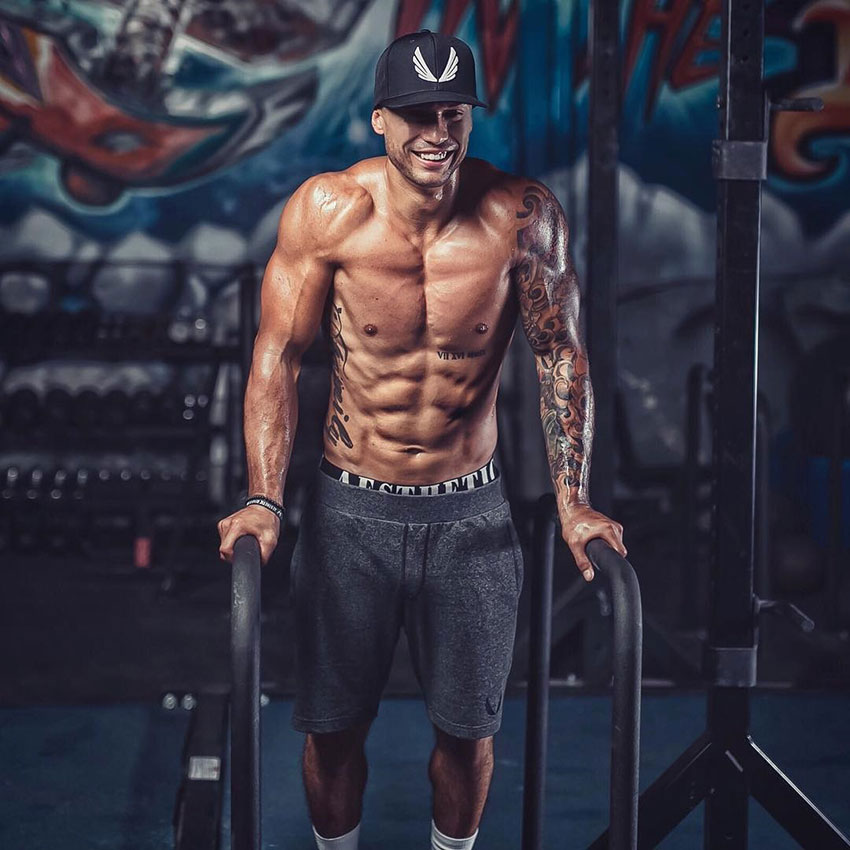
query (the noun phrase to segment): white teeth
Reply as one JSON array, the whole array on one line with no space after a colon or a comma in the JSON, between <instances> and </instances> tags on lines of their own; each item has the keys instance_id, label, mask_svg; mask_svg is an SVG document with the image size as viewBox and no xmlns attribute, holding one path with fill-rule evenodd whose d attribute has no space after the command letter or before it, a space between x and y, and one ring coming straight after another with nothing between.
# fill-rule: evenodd
<instances>
[{"instance_id":1,"label":"white teeth","mask_svg":"<svg viewBox=\"0 0 850 850\"><path fill-rule=\"evenodd\" d=\"M417 155L424 159L432 161L440 161L445 159L448 155L449 151L446 151L436 154L417 152Z\"/></svg>"}]
</instances>

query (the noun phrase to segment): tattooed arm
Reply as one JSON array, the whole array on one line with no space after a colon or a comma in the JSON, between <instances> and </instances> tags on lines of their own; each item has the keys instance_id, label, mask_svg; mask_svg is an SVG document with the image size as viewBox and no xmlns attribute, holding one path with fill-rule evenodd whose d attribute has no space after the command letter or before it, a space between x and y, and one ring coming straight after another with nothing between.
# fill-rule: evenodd
<instances>
[{"instance_id":1,"label":"tattooed arm","mask_svg":"<svg viewBox=\"0 0 850 850\"><path fill-rule=\"evenodd\" d=\"M332 282L334 268L330 255L335 221L345 201L335 190L334 175L320 175L307 181L292 195L281 216L277 244L266 268L261 289L261 314L244 401L244 427L249 495L260 494L281 503L297 424L298 410L297 380L300 372L302 355L318 332L326 299ZM248 506L219 522L221 540L220 555L225 560L231 560L233 545L240 535L253 534L259 541L264 564L277 544L280 525L275 515L262 506Z\"/></svg>"},{"instance_id":2,"label":"tattooed arm","mask_svg":"<svg viewBox=\"0 0 850 850\"><path fill-rule=\"evenodd\" d=\"M583 549L593 537L601 537L625 556L621 526L591 508L588 491L593 431L593 396L586 353L580 337L579 322L579 288L568 250L568 230L560 204L542 184L526 181L517 211L516 256L514 276L523 328L535 357L540 386L540 409L545 442L563 535L587 581L593 579L593 569Z\"/></svg>"}]
</instances>

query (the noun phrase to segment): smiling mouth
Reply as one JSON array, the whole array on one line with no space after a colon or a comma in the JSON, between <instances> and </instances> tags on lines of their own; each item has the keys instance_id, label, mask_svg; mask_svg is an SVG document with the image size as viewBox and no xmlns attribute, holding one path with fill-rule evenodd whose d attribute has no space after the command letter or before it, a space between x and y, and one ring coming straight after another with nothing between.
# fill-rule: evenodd
<instances>
[{"instance_id":1,"label":"smiling mouth","mask_svg":"<svg viewBox=\"0 0 850 850\"><path fill-rule=\"evenodd\" d=\"M454 151L443 151L436 153L423 152L413 151L414 154L420 159L425 162L434 163L439 163L444 162L450 158Z\"/></svg>"}]
</instances>

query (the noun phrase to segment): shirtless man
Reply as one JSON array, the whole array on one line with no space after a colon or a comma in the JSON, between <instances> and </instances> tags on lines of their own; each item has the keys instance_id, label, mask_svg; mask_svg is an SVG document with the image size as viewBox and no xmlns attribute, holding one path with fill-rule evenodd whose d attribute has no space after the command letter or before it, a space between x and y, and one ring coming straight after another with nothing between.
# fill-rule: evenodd
<instances>
[{"instance_id":1,"label":"shirtless man","mask_svg":"<svg viewBox=\"0 0 850 850\"><path fill-rule=\"evenodd\" d=\"M256 535L265 564L277 543L282 498L297 417L296 385L302 356L324 322L332 353L332 383L324 434L324 455L301 524L292 570L296 617L296 698L292 724L306 734L302 774L318 848L356 849L367 773L364 744L387 678L399 630L404 627L437 740L428 767L433 790L432 849L469 850L476 837L493 770L493 736L500 726L502 697L511 661L523 560L493 459L497 438L496 400L503 358L519 315L536 360L541 389L541 416L563 535L587 581L594 577L584 544L599 536L625 556L621 525L594 511L587 500L593 409L588 364L579 333L579 291L567 249L567 227L559 203L541 183L505 174L483 161L465 158L477 98L472 53L459 39L424 31L395 40L378 61L372 128L385 139L386 156L359 162L345 171L311 177L292 195L281 216L278 242L263 278L260 322L244 401L250 504L219 523L222 557L229 561L238 536Z\"/></svg>"}]
</instances>

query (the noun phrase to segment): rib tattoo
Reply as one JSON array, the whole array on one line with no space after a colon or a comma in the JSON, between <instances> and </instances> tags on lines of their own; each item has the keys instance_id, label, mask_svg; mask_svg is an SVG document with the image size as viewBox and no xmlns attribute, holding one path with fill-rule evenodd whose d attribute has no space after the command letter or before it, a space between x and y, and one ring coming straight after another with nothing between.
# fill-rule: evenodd
<instances>
[{"instance_id":1,"label":"rib tattoo","mask_svg":"<svg viewBox=\"0 0 850 850\"><path fill-rule=\"evenodd\" d=\"M587 503L593 427L593 400L588 363L578 330L578 283L567 249L567 229L557 200L540 185L526 187L522 201L522 209L517 211L519 261L515 272L523 327L535 357L540 386L540 412L550 469L559 504L579 502Z\"/></svg>"},{"instance_id":2,"label":"rib tattoo","mask_svg":"<svg viewBox=\"0 0 850 850\"><path fill-rule=\"evenodd\" d=\"M343 407L343 394L344 388L343 377L348 355L348 349L342 335L342 308L331 303L330 307L328 334L332 360L331 382L332 386L332 405L329 410L326 431L329 439L336 447L340 441L349 449L353 447L353 443L344 423L349 420L349 416L345 414Z\"/></svg>"}]
</instances>

